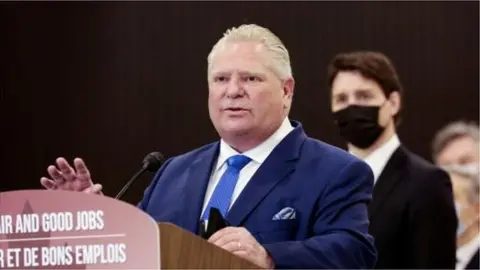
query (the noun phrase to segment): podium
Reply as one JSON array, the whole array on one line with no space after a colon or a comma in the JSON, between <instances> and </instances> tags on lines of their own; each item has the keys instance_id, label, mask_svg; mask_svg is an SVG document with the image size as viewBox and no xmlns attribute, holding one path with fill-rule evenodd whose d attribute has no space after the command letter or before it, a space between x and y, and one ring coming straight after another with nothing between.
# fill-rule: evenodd
<instances>
[{"instance_id":1,"label":"podium","mask_svg":"<svg viewBox=\"0 0 480 270\"><path fill-rule=\"evenodd\" d=\"M161 237L160 247L161 253L161 265L162 269L176 268L189 269L241 269L258 269L259 267L218 247L211 244L197 236L170 223L159 223L159 229Z\"/></svg>"},{"instance_id":2,"label":"podium","mask_svg":"<svg viewBox=\"0 0 480 270\"><path fill-rule=\"evenodd\" d=\"M171 223L158 223L151 217L134 206L105 196L65 191L23 190L0 193L0 269L232 269L258 269L259 267L212 244L194 234Z\"/></svg>"}]
</instances>

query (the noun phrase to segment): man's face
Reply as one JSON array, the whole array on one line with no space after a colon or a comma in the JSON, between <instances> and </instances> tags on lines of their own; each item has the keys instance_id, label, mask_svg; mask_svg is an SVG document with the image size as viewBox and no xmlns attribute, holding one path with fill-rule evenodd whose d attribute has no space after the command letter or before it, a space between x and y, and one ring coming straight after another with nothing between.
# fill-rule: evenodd
<instances>
[{"instance_id":1,"label":"man's face","mask_svg":"<svg viewBox=\"0 0 480 270\"><path fill-rule=\"evenodd\" d=\"M380 85L373 80L364 77L359 72L351 71L339 71L332 83L331 108L333 113L352 105L369 106L382 106L379 112L379 117L378 122L380 126L385 127L399 108L391 108L395 106L388 103L383 106L386 98Z\"/></svg>"},{"instance_id":2,"label":"man's face","mask_svg":"<svg viewBox=\"0 0 480 270\"><path fill-rule=\"evenodd\" d=\"M474 139L469 136L463 136L455 139L448 143L444 148L438 155L436 161L437 165L443 166L456 165L479 164L479 146Z\"/></svg>"},{"instance_id":3,"label":"man's face","mask_svg":"<svg viewBox=\"0 0 480 270\"><path fill-rule=\"evenodd\" d=\"M293 78L281 81L270 68L272 60L263 45L257 42L241 42L228 42L217 50L213 58L208 77L209 89L209 111L212 122L222 138L248 135L257 137L268 136L280 125L286 115L286 108L290 107L293 90Z\"/></svg>"}]
</instances>

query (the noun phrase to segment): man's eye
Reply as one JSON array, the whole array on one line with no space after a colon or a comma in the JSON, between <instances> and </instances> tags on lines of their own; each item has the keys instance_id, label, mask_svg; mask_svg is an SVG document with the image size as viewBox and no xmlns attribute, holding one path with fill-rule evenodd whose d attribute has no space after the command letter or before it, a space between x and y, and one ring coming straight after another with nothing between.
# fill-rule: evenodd
<instances>
[{"instance_id":1,"label":"man's eye","mask_svg":"<svg viewBox=\"0 0 480 270\"><path fill-rule=\"evenodd\" d=\"M258 82L262 80L257 76L245 76L244 79L244 81L254 82Z\"/></svg>"},{"instance_id":2,"label":"man's eye","mask_svg":"<svg viewBox=\"0 0 480 270\"><path fill-rule=\"evenodd\" d=\"M358 97L360 100L367 100L371 98L372 97L368 94L362 93L363 94L359 94Z\"/></svg>"},{"instance_id":3,"label":"man's eye","mask_svg":"<svg viewBox=\"0 0 480 270\"><path fill-rule=\"evenodd\" d=\"M225 76L216 76L214 79L215 82L223 82L227 81L227 77Z\"/></svg>"},{"instance_id":4,"label":"man's eye","mask_svg":"<svg viewBox=\"0 0 480 270\"><path fill-rule=\"evenodd\" d=\"M345 103L347 101L347 97L342 95L341 96L337 96L336 98L336 102L339 103Z\"/></svg>"}]
</instances>

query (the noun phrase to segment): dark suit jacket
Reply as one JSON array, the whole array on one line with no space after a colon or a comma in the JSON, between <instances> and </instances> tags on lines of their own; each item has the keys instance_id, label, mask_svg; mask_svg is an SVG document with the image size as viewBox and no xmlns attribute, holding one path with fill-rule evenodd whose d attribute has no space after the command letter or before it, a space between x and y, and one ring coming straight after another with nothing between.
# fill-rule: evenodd
<instances>
[{"instance_id":1,"label":"dark suit jacket","mask_svg":"<svg viewBox=\"0 0 480 270\"><path fill-rule=\"evenodd\" d=\"M465 269L480 269L480 251L478 248L476 252L468 264L466 265Z\"/></svg>"},{"instance_id":2,"label":"dark suit jacket","mask_svg":"<svg viewBox=\"0 0 480 270\"><path fill-rule=\"evenodd\" d=\"M374 187L372 202L369 206L370 228L369 233L374 236L378 257L376 268L381 269L420 268L455 269L456 257L456 237L457 219L454 206L452 189L449 175L400 146L393 154L382 172Z\"/></svg>"},{"instance_id":3,"label":"dark suit jacket","mask_svg":"<svg viewBox=\"0 0 480 270\"><path fill-rule=\"evenodd\" d=\"M373 184L373 174L367 164L355 158L344 151L306 136L299 122L291 122L295 129L282 140L259 168L229 211L226 218L231 225L245 227L270 254L277 268L373 268L376 256L372 238L368 233L368 214L367 205L370 201ZM205 193L219 150L219 143L215 142L183 155L169 159L158 172L139 206L157 221L170 222L194 233L199 234L199 222ZM296 214L294 219L273 220L275 214L288 207L294 208Z\"/></svg>"}]
</instances>

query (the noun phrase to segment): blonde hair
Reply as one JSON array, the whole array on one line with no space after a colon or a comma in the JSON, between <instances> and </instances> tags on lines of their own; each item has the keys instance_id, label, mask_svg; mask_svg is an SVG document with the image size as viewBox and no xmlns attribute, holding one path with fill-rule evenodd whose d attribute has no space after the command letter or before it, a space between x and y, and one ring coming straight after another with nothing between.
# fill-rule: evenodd
<instances>
[{"instance_id":1,"label":"blonde hair","mask_svg":"<svg viewBox=\"0 0 480 270\"><path fill-rule=\"evenodd\" d=\"M209 73L216 50L228 42L245 41L259 42L264 45L264 46L271 57L273 63L271 67L274 73L281 79L286 79L292 76L292 71L290 61L289 53L282 41L273 33L269 29L253 24L246 25L231 28L226 31L221 39L219 39L210 52L207 59Z\"/></svg>"},{"instance_id":2,"label":"blonde hair","mask_svg":"<svg viewBox=\"0 0 480 270\"><path fill-rule=\"evenodd\" d=\"M436 161L439 155L446 147L449 143L458 138L466 136L472 138L478 145L480 141L480 132L479 125L474 122L459 121L455 121L450 123L438 131L435 136L432 143L432 153L434 161Z\"/></svg>"}]
</instances>

